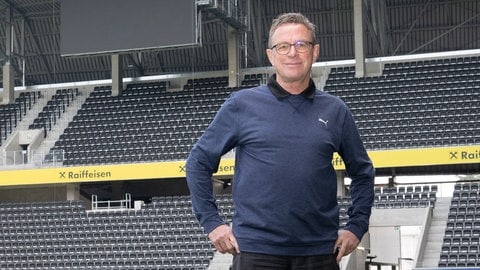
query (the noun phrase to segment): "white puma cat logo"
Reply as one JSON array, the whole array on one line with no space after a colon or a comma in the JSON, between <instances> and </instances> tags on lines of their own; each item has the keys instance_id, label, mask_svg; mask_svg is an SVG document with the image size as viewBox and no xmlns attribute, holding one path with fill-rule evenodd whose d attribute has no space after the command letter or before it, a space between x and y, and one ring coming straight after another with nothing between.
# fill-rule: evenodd
<instances>
[{"instance_id":1,"label":"white puma cat logo","mask_svg":"<svg viewBox=\"0 0 480 270\"><path fill-rule=\"evenodd\" d=\"M325 123L325 127L329 127L326 125L328 124L328 120L323 120L322 118L318 118L318 121L323 123L324 125Z\"/></svg>"}]
</instances>

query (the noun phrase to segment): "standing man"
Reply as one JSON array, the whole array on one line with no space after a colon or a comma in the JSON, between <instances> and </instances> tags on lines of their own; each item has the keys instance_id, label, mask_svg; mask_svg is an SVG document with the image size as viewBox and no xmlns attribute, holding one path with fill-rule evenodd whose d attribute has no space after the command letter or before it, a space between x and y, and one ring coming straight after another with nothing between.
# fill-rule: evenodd
<instances>
[{"instance_id":1,"label":"standing man","mask_svg":"<svg viewBox=\"0 0 480 270\"><path fill-rule=\"evenodd\" d=\"M267 55L276 72L270 79L267 85L235 92L225 101L212 122L191 151L186 164L187 178L195 214L218 251L233 254L233 270L269 269L273 270L316 269L337 269L340 259L354 250L367 230L373 201L374 169L361 140L353 118L345 103L338 98L318 90L310 77L312 65L319 55L319 46L315 40L315 26L302 14L287 12L274 20L270 30ZM231 228L220 216L214 199L211 176L218 168L222 155L236 147L235 170L232 193L235 211ZM339 209L337 203L337 181L331 158L337 151L344 161L348 175L352 179L350 189L352 205L348 212L350 218L344 229L339 230Z\"/></svg>"}]
</instances>

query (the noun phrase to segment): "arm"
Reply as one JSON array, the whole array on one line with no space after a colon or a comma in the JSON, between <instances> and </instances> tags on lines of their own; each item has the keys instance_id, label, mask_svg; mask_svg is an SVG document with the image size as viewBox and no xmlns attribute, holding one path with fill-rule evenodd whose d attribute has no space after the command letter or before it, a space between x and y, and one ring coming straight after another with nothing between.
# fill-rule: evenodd
<instances>
[{"instance_id":1,"label":"arm","mask_svg":"<svg viewBox=\"0 0 480 270\"><path fill-rule=\"evenodd\" d=\"M212 174L217 171L220 160L223 155L234 147L236 143L237 126L235 101L234 103L233 94L222 106L209 126L193 148L187 160L186 167L186 171L187 183L190 190L191 198L194 212L197 218L207 233L211 233L215 228L225 223L219 214L213 193L212 180Z\"/></svg>"},{"instance_id":2,"label":"arm","mask_svg":"<svg viewBox=\"0 0 480 270\"><path fill-rule=\"evenodd\" d=\"M349 219L344 229L348 232L340 231L336 246L341 246L340 252L344 251L344 255L349 254L358 244L365 233L368 229L370 216L374 198L374 177L375 171L361 140L358 130L354 122L353 117L349 111L347 111L344 124L339 152L345 164L347 173L351 179L350 192L352 199L352 205L348 210Z\"/></svg>"}]
</instances>

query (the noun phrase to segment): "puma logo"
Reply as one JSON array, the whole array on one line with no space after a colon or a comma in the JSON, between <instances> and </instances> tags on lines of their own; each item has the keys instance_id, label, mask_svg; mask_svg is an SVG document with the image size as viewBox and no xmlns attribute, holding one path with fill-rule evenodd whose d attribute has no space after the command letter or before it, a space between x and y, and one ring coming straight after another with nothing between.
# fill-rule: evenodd
<instances>
[{"instance_id":1,"label":"puma logo","mask_svg":"<svg viewBox=\"0 0 480 270\"><path fill-rule=\"evenodd\" d=\"M325 123L325 127L328 127L327 123L328 125L328 120L323 120L322 118L318 118L318 121L323 123L324 125Z\"/></svg>"}]
</instances>

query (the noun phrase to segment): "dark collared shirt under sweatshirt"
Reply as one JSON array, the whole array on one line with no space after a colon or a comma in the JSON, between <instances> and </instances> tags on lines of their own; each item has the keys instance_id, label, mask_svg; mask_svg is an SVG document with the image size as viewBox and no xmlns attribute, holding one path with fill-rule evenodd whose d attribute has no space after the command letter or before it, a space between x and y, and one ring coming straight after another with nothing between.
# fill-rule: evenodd
<instances>
[{"instance_id":1,"label":"dark collared shirt under sweatshirt","mask_svg":"<svg viewBox=\"0 0 480 270\"><path fill-rule=\"evenodd\" d=\"M225 222L219 215L212 192L211 175L217 171L221 156L235 147L235 171L233 185L234 214L232 227L241 251L277 255L302 255L332 254L339 227L339 209L337 203L337 178L332 162L333 152L338 152L344 161L348 176L352 179L350 189L353 205L349 210L349 220L345 228L352 232L360 239L367 230L373 201L374 168L365 150L352 116L346 104L338 98L327 93L317 90L313 82L300 94L294 96L283 89L272 76L267 85L234 92L224 103L209 126L193 148L186 163L187 181L190 189L194 212L207 233Z\"/></svg>"}]
</instances>

